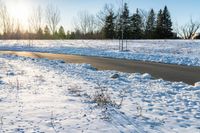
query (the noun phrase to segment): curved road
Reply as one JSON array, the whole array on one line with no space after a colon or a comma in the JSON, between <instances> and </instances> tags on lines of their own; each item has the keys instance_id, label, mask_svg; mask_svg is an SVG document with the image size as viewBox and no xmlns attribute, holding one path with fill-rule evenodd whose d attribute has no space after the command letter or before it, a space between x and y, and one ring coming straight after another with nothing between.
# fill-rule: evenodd
<instances>
[{"instance_id":1,"label":"curved road","mask_svg":"<svg viewBox=\"0 0 200 133\"><path fill-rule=\"evenodd\" d=\"M167 64L155 63L151 62L135 61L129 60L117 59L98 57L79 56L75 55L55 54L47 53L31 52L27 52L7 51L0 51L0 54L14 54L14 55L30 57L35 58L40 58L57 59L72 63L86 63L90 64L99 70L114 70L124 72L132 73L136 72L143 73L148 73L152 75L153 77L157 78L161 78L165 80L172 81L182 81L188 84L195 85L193 84L199 81L200 81L200 67L194 67L175 65Z\"/></svg>"}]
</instances>

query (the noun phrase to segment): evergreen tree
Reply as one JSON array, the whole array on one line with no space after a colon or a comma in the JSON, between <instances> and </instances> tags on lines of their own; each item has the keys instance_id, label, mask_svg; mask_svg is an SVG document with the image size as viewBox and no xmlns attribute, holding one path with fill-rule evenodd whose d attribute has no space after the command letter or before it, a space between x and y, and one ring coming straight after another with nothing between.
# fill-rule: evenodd
<instances>
[{"instance_id":1,"label":"evergreen tree","mask_svg":"<svg viewBox=\"0 0 200 133\"><path fill-rule=\"evenodd\" d=\"M168 39L173 37L172 27L172 23L169 11L168 10L167 6L165 6L163 12L163 29L164 35L163 36L164 38L162 39Z\"/></svg>"},{"instance_id":2,"label":"evergreen tree","mask_svg":"<svg viewBox=\"0 0 200 133\"><path fill-rule=\"evenodd\" d=\"M59 38L62 39L66 39L66 36L63 26L60 26L58 33Z\"/></svg>"},{"instance_id":3,"label":"evergreen tree","mask_svg":"<svg viewBox=\"0 0 200 133\"><path fill-rule=\"evenodd\" d=\"M115 16L113 10L110 10L109 13L105 18L105 23L103 29L103 33L105 38L108 39L113 39L115 35L115 31L114 27L115 29L114 21L116 17Z\"/></svg>"},{"instance_id":4,"label":"evergreen tree","mask_svg":"<svg viewBox=\"0 0 200 133\"><path fill-rule=\"evenodd\" d=\"M166 5L163 11L161 9L159 12L157 18L156 34L157 38L160 39L168 39L173 37L172 27L172 23L169 11L168 10Z\"/></svg>"},{"instance_id":5,"label":"evergreen tree","mask_svg":"<svg viewBox=\"0 0 200 133\"><path fill-rule=\"evenodd\" d=\"M77 39L82 39L83 37L83 36L80 30L76 29L74 38Z\"/></svg>"},{"instance_id":6,"label":"evergreen tree","mask_svg":"<svg viewBox=\"0 0 200 133\"><path fill-rule=\"evenodd\" d=\"M154 39L155 37L156 22L155 14L153 9L151 9L148 16L146 24L145 33L146 38L149 39Z\"/></svg>"},{"instance_id":7,"label":"evergreen tree","mask_svg":"<svg viewBox=\"0 0 200 133\"><path fill-rule=\"evenodd\" d=\"M56 29L53 35L53 39L60 39L60 38L59 34L57 30Z\"/></svg>"},{"instance_id":8,"label":"evergreen tree","mask_svg":"<svg viewBox=\"0 0 200 133\"><path fill-rule=\"evenodd\" d=\"M69 39L76 39L75 35L76 37L75 32L71 32L71 34L68 34L69 36L68 40Z\"/></svg>"},{"instance_id":9,"label":"evergreen tree","mask_svg":"<svg viewBox=\"0 0 200 133\"><path fill-rule=\"evenodd\" d=\"M46 25L44 29L45 40L46 39L50 39L51 36L49 27Z\"/></svg>"},{"instance_id":10,"label":"evergreen tree","mask_svg":"<svg viewBox=\"0 0 200 133\"><path fill-rule=\"evenodd\" d=\"M156 28L156 38L158 39L162 39L163 37L163 32L164 34L163 29L163 11L160 9L157 15Z\"/></svg>"},{"instance_id":11,"label":"evergreen tree","mask_svg":"<svg viewBox=\"0 0 200 133\"><path fill-rule=\"evenodd\" d=\"M20 27L21 26L18 26L15 34L15 39L20 39L22 34Z\"/></svg>"},{"instance_id":12,"label":"evergreen tree","mask_svg":"<svg viewBox=\"0 0 200 133\"><path fill-rule=\"evenodd\" d=\"M143 37L142 24L142 18L139 13L139 11L137 8L136 13L135 12L131 18L131 22L129 23L131 23L130 27L131 31L131 39L141 39Z\"/></svg>"},{"instance_id":13,"label":"evergreen tree","mask_svg":"<svg viewBox=\"0 0 200 133\"><path fill-rule=\"evenodd\" d=\"M118 24L117 27L117 32L118 38L122 38L122 29L123 31L123 38L125 39L129 39L130 37L130 22L129 11L127 3L125 3L123 9L123 10L119 18Z\"/></svg>"},{"instance_id":14,"label":"evergreen tree","mask_svg":"<svg viewBox=\"0 0 200 133\"><path fill-rule=\"evenodd\" d=\"M36 35L37 39L42 39L43 37L43 32L42 28L39 28L36 34L38 35Z\"/></svg>"}]
</instances>

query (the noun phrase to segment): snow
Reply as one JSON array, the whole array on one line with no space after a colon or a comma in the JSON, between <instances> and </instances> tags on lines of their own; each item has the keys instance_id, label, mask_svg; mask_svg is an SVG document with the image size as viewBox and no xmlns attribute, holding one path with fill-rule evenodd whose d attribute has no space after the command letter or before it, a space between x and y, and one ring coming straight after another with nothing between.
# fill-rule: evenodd
<instances>
[{"instance_id":1,"label":"snow","mask_svg":"<svg viewBox=\"0 0 200 133\"><path fill-rule=\"evenodd\" d=\"M200 86L200 82L196 82L195 85L195 86L199 87L197 86Z\"/></svg>"},{"instance_id":2,"label":"snow","mask_svg":"<svg viewBox=\"0 0 200 133\"><path fill-rule=\"evenodd\" d=\"M21 133L26 132L58 132L62 133L67 132L99 132L106 133L137 132L141 133L146 132L171 132L169 133L178 132L184 133L191 132L200 132L200 90L199 86L192 86L179 82L171 82L160 79L155 80L148 74L143 74L135 73L131 74L114 71L96 71L91 65L85 64L72 64L61 61L53 61L46 59L36 59L21 57L10 55L0 55L0 132L17 132ZM95 95L102 88L106 89L106 93L110 98L110 103L103 106L98 105L94 100ZM114 79L110 77L116 74L120 75ZM121 107L120 104L122 100Z\"/></svg>"},{"instance_id":3,"label":"snow","mask_svg":"<svg viewBox=\"0 0 200 133\"><path fill-rule=\"evenodd\" d=\"M0 50L12 50L25 51L42 52L59 53L79 55L94 56L107 57L125 59L136 60L149 61L165 63L171 64L175 64L193 66L200 66L200 40L128 40L127 44L129 52L120 52L118 49L119 40L66 40L62 41L56 40L50 41L44 40L38 41L40 40L30 40L28 41L22 40L23 41L17 40L4 41L0 41Z\"/></svg>"}]
</instances>

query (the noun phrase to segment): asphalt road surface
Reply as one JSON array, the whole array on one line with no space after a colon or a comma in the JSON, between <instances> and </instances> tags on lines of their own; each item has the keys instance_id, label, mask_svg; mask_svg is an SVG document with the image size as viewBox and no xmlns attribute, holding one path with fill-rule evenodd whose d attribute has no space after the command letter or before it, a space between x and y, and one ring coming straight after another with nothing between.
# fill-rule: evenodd
<instances>
[{"instance_id":1,"label":"asphalt road surface","mask_svg":"<svg viewBox=\"0 0 200 133\"><path fill-rule=\"evenodd\" d=\"M63 60L67 62L74 63L84 63L91 64L91 65L99 70L113 70L130 73L138 72L141 73L147 73L151 74L154 78L161 78L165 80L172 81L181 81L186 83L192 85L197 82L200 81L200 67L195 67L185 66L166 64L150 62L136 61L121 59L106 58L100 57L79 56L75 55L57 54L45 53L31 52L27 52L7 51L0 51L0 54L14 54L14 55L30 57L35 58L46 58L54 60L55 59Z\"/></svg>"}]
</instances>

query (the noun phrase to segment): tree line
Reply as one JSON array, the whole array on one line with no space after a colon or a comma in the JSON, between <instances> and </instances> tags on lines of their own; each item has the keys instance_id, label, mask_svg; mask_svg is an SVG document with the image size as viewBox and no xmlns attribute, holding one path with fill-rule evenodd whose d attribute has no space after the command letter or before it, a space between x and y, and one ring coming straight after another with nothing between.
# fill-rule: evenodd
<instances>
[{"instance_id":1,"label":"tree line","mask_svg":"<svg viewBox=\"0 0 200 133\"><path fill-rule=\"evenodd\" d=\"M21 24L13 20L10 16L7 9L5 4L0 0L0 25L2 30L2 34L0 34L0 39L175 39L180 38L187 39L196 38L200 38L200 35L196 34L200 27L200 23L196 22L191 19L188 23L180 27L178 26L175 27L172 22L170 12L167 6L157 12L153 8L148 11L137 9L133 12L130 12L129 8L127 3L123 3L123 7L120 7L116 10L113 5L106 4L104 8L95 15L90 13L86 11L82 11L78 13L73 22L74 30L65 32L64 27L59 25L61 19L60 15L60 11L57 7L49 4L46 8L42 8L39 6L33 10L28 20L29 25L27 29L23 30Z\"/></svg>"},{"instance_id":2,"label":"tree line","mask_svg":"<svg viewBox=\"0 0 200 133\"><path fill-rule=\"evenodd\" d=\"M1 30L0 39L66 39L66 34L63 26L58 27L61 19L60 16L60 11L57 7L50 4L45 8L45 9L39 6L36 8L32 10L32 14L29 16L28 21L28 27L24 28L21 23L18 22L21 20L16 20L11 17L8 10L7 9L6 5L0 0L0 22Z\"/></svg>"},{"instance_id":3,"label":"tree line","mask_svg":"<svg viewBox=\"0 0 200 133\"><path fill-rule=\"evenodd\" d=\"M102 11L99 12L96 16L97 19L96 22L94 20L95 16L93 16L87 12L82 12L77 16L76 23L78 20L78 24L75 25L75 32L71 32L71 34L68 34L68 37L74 39L90 38L93 39L180 39L178 38L187 39L200 39L200 34L196 34L200 28L200 22L195 21L191 18L189 22L182 26L174 25L171 19L170 11L169 11L167 6L164 7L164 9L160 9L157 13L152 8L147 13L145 10L137 9L132 14L129 10L128 4L124 2L123 6L116 11L112 5L106 4Z\"/></svg>"},{"instance_id":4,"label":"tree line","mask_svg":"<svg viewBox=\"0 0 200 133\"><path fill-rule=\"evenodd\" d=\"M136 12L131 15L130 15L127 3L125 3L123 8L124 8L122 13L118 16L115 16L113 10L109 8L109 12L105 19L105 23L102 30L103 34L106 39L110 39L115 38L115 39L119 38L128 39L170 39L177 38L176 34L172 32L172 23L169 12L167 6L165 6L163 10L159 10L157 17L153 9L151 9L147 17L147 18L146 22L144 22L141 14L138 8Z\"/></svg>"}]
</instances>

